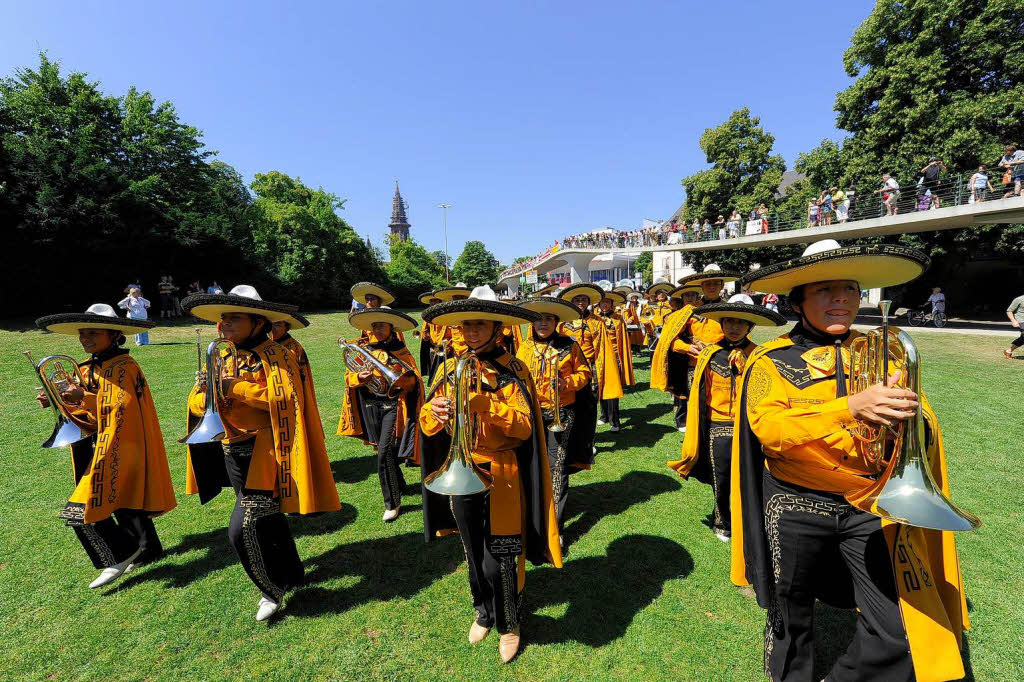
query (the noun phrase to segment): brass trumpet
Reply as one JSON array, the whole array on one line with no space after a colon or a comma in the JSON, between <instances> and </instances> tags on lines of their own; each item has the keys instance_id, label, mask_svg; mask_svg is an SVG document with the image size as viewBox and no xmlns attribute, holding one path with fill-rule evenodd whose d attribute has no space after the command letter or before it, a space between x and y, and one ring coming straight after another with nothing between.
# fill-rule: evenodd
<instances>
[{"instance_id":1,"label":"brass trumpet","mask_svg":"<svg viewBox=\"0 0 1024 682\"><path fill-rule=\"evenodd\" d=\"M957 507L942 491L933 477L926 444L924 416L920 405L911 418L891 427L874 427L861 423L851 429L859 449L868 460L885 467L878 479L864 489L847 494L846 499L852 506L893 522L935 530L961 531L977 529L982 523L978 517ZM875 384L889 381L890 361L900 368L902 375L899 385L920 395L920 352L911 337L902 330L889 328L890 300L880 302L883 324L851 342L850 380L852 393L859 392ZM887 461L886 445L891 440L894 444L891 457Z\"/></svg>"},{"instance_id":2,"label":"brass trumpet","mask_svg":"<svg viewBox=\"0 0 1024 682\"><path fill-rule=\"evenodd\" d=\"M539 372L542 377L548 373L552 374L549 380L552 394L553 412L553 421L548 430L555 433L560 433L566 431L560 417L559 367L557 350L549 347L540 355Z\"/></svg>"},{"instance_id":3,"label":"brass trumpet","mask_svg":"<svg viewBox=\"0 0 1024 682\"><path fill-rule=\"evenodd\" d=\"M451 435L451 444L447 458L438 470L423 479L423 487L434 493L444 495L471 495L485 492L492 487L492 476L476 465L472 458L472 451L475 446L479 428L479 418L471 413L469 406L472 391L481 391L482 385L480 360L470 351L460 357L451 378L446 375L441 381L450 382L449 394L454 411L446 426ZM441 371L446 371L442 365Z\"/></svg>"},{"instance_id":4,"label":"brass trumpet","mask_svg":"<svg viewBox=\"0 0 1024 682\"><path fill-rule=\"evenodd\" d=\"M343 360L348 370L357 374L367 370L373 372L370 378L366 383L366 388L374 394L389 398L396 398L401 391L396 385L399 379L414 370L408 364L397 358L388 354L391 360L397 367L399 372L379 360L365 347L359 343L350 342L341 337L337 341L343 352Z\"/></svg>"},{"instance_id":5,"label":"brass trumpet","mask_svg":"<svg viewBox=\"0 0 1024 682\"><path fill-rule=\"evenodd\" d=\"M238 352L235 344L228 339L222 337L214 340L207 346L205 371L206 379L206 402L204 414L194 428L184 437L179 439L180 444L195 445L220 441L225 437L227 430L220 415L220 408L225 398L224 378L238 378L239 374L238 366L239 362ZM202 374L200 334L197 328L197 353L200 369L196 374ZM224 371L227 358L231 358L233 367L232 374L226 377ZM222 349L227 350L227 356L221 354Z\"/></svg>"},{"instance_id":6,"label":"brass trumpet","mask_svg":"<svg viewBox=\"0 0 1024 682\"><path fill-rule=\"evenodd\" d=\"M24 351L25 356L32 366L41 384L40 388L44 393L55 414L56 423L50 436L42 445L43 448L57 448L71 445L86 439L91 435L83 430L72 416L73 407L62 399L61 394L73 386L81 386L81 380L77 372L77 363L74 358L66 355L52 355L42 358L38 363L33 359L31 351ZM69 372L65 364L75 368Z\"/></svg>"}]
</instances>

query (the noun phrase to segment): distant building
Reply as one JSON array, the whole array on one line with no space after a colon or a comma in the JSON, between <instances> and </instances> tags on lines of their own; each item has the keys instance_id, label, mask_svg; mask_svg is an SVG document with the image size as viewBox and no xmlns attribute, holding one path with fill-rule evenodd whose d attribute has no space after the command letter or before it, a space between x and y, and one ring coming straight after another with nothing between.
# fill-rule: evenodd
<instances>
[{"instance_id":1,"label":"distant building","mask_svg":"<svg viewBox=\"0 0 1024 682\"><path fill-rule=\"evenodd\" d=\"M397 180L393 200L393 204L391 218L389 225L391 234L396 236L403 241L409 239L411 226L407 219L406 211L407 205L401 196Z\"/></svg>"}]
</instances>

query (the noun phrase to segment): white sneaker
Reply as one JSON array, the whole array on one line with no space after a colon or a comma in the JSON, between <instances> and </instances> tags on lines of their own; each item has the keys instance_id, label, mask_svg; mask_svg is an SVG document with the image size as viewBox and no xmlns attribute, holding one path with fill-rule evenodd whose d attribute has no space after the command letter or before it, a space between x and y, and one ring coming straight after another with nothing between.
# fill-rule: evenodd
<instances>
[{"instance_id":1,"label":"white sneaker","mask_svg":"<svg viewBox=\"0 0 1024 682\"><path fill-rule=\"evenodd\" d=\"M141 554L142 550L140 547L127 559L111 567L106 568L101 571L98 577L89 584L89 589L95 589L110 583L128 570L133 566L132 562Z\"/></svg>"},{"instance_id":2,"label":"white sneaker","mask_svg":"<svg viewBox=\"0 0 1024 682\"><path fill-rule=\"evenodd\" d=\"M684 435L686 431L686 427L679 427L678 430L680 433L684 433Z\"/></svg>"},{"instance_id":3,"label":"white sneaker","mask_svg":"<svg viewBox=\"0 0 1024 682\"><path fill-rule=\"evenodd\" d=\"M398 518L400 511L400 507L390 510L385 510L382 518L384 522L392 522Z\"/></svg>"},{"instance_id":4,"label":"white sneaker","mask_svg":"<svg viewBox=\"0 0 1024 682\"><path fill-rule=\"evenodd\" d=\"M614 433L616 433L620 431L620 427L616 426L612 426L611 428L610 426L609 432Z\"/></svg>"},{"instance_id":5,"label":"white sneaker","mask_svg":"<svg viewBox=\"0 0 1024 682\"><path fill-rule=\"evenodd\" d=\"M597 422L598 425L604 425L607 423L606 421L602 419L598 419Z\"/></svg>"},{"instance_id":6,"label":"white sneaker","mask_svg":"<svg viewBox=\"0 0 1024 682\"><path fill-rule=\"evenodd\" d=\"M721 531L715 531L715 536L721 541L725 543L730 543L730 536Z\"/></svg>"},{"instance_id":7,"label":"white sneaker","mask_svg":"<svg viewBox=\"0 0 1024 682\"><path fill-rule=\"evenodd\" d=\"M256 622L262 622L267 620L278 611L280 607L280 603L270 600L265 597L261 597L258 603L256 618Z\"/></svg>"},{"instance_id":8,"label":"white sneaker","mask_svg":"<svg viewBox=\"0 0 1024 682\"><path fill-rule=\"evenodd\" d=\"M592 454L596 456L597 452L597 450L596 446L593 446L592 449Z\"/></svg>"}]
</instances>

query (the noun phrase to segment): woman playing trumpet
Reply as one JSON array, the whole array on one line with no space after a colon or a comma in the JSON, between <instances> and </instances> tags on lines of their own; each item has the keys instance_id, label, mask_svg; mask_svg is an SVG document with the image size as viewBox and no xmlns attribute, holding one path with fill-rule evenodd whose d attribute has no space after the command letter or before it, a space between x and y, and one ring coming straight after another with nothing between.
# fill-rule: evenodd
<instances>
[{"instance_id":1,"label":"woman playing trumpet","mask_svg":"<svg viewBox=\"0 0 1024 682\"><path fill-rule=\"evenodd\" d=\"M217 406L225 430L214 442L188 446L186 492L199 495L204 504L230 484L237 497L228 528L228 538L252 582L262 591L255 619L265 621L279 610L285 593L302 583L304 572L285 513L311 514L341 509L327 455L311 446L305 418L306 407L299 370L291 353L267 337L271 323L295 315L295 307L261 300L253 286L239 285L226 294L199 294L184 299L183 308L198 318L218 323L218 329L230 351L222 360L230 377L201 375L188 400L190 427L207 413L205 382L220 382L223 403Z\"/></svg>"},{"instance_id":2,"label":"woman playing trumpet","mask_svg":"<svg viewBox=\"0 0 1024 682\"><path fill-rule=\"evenodd\" d=\"M428 394L433 398L420 409L419 421L423 436L422 465L425 478L440 469L451 440L445 429L457 415L455 430L476 422L470 453L463 453L488 473L492 483L489 491L473 495L451 495L449 499L423 488L423 504L426 541L457 530L461 537L468 561L471 592L476 615L468 635L471 643L481 642L494 627L500 632L499 651L503 662L509 662L519 650L522 597L525 581L525 559L537 564L548 562L561 567L561 554L540 408L528 369L496 344L503 324L520 324L534 321L538 314L497 300L488 286L475 288L469 299L436 304L424 312L424 318L435 324L458 326L478 364L479 389L471 389L456 406L452 404L449 376L455 365L454 358L438 369ZM464 377L454 377L461 386Z\"/></svg>"},{"instance_id":3,"label":"woman playing trumpet","mask_svg":"<svg viewBox=\"0 0 1024 682\"><path fill-rule=\"evenodd\" d=\"M368 339L361 347L388 368L394 368L399 377L394 385L386 384L384 392L378 393L370 388L383 380L382 374L366 361L358 372L348 367L345 376L346 386L337 435L356 437L377 449L377 469L385 508L383 522L393 522L399 515L405 483L400 467L401 460L418 464L416 420L423 396L421 380L411 353L401 341L401 332L415 329L416 321L403 313L385 308L359 310L349 315L349 323L366 334Z\"/></svg>"},{"instance_id":4,"label":"woman playing trumpet","mask_svg":"<svg viewBox=\"0 0 1024 682\"><path fill-rule=\"evenodd\" d=\"M517 358L526 365L533 379L546 430L547 447L561 543L564 511L568 495L568 475L592 467L593 453L585 424L593 424L596 416L596 403L590 390L592 372L580 347L572 338L557 332L559 323L579 319L581 312L570 303L549 297L522 300L520 307L540 314L540 318L532 323L532 333L524 337L518 349Z\"/></svg>"},{"instance_id":5,"label":"woman playing trumpet","mask_svg":"<svg viewBox=\"0 0 1024 682\"><path fill-rule=\"evenodd\" d=\"M84 313L50 315L36 320L38 327L60 334L76 335L91 359L69 369L77 380L56 397L70 409L71 416L90 437L71 445L76 488L60 515L74 531L96 568L102 571L88 586L93 589L109 583L133 567L157 560L164 553L152 519L176 507L176 502L159 424L149 387L140 367L122 346L127 334L146 332L156 325L150 321L120 319L109 304L94 304ZM39 402L49 408L48 397L39 395Z\"/></svg>"}]
</instances>

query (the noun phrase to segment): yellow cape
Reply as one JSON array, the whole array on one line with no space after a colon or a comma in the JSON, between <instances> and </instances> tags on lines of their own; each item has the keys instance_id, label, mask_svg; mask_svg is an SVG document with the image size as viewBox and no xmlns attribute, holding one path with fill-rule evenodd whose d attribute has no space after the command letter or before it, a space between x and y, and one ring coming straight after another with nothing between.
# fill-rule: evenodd
<instances>
[{"instance_id":1,"label":"yellow cape","mask_svg":"<svg viewBox=\"0 0 1024 682\"><path fill-rule=\"evenodd\" d=\"M670 314L665 320L662 331L652 357L651 366L650 385L652 389L667 391L668 375L668 354L671 350L672 343L678 336L691 317L694 307L688 304L681 309Z\"/></svg>"}]
</instances>

